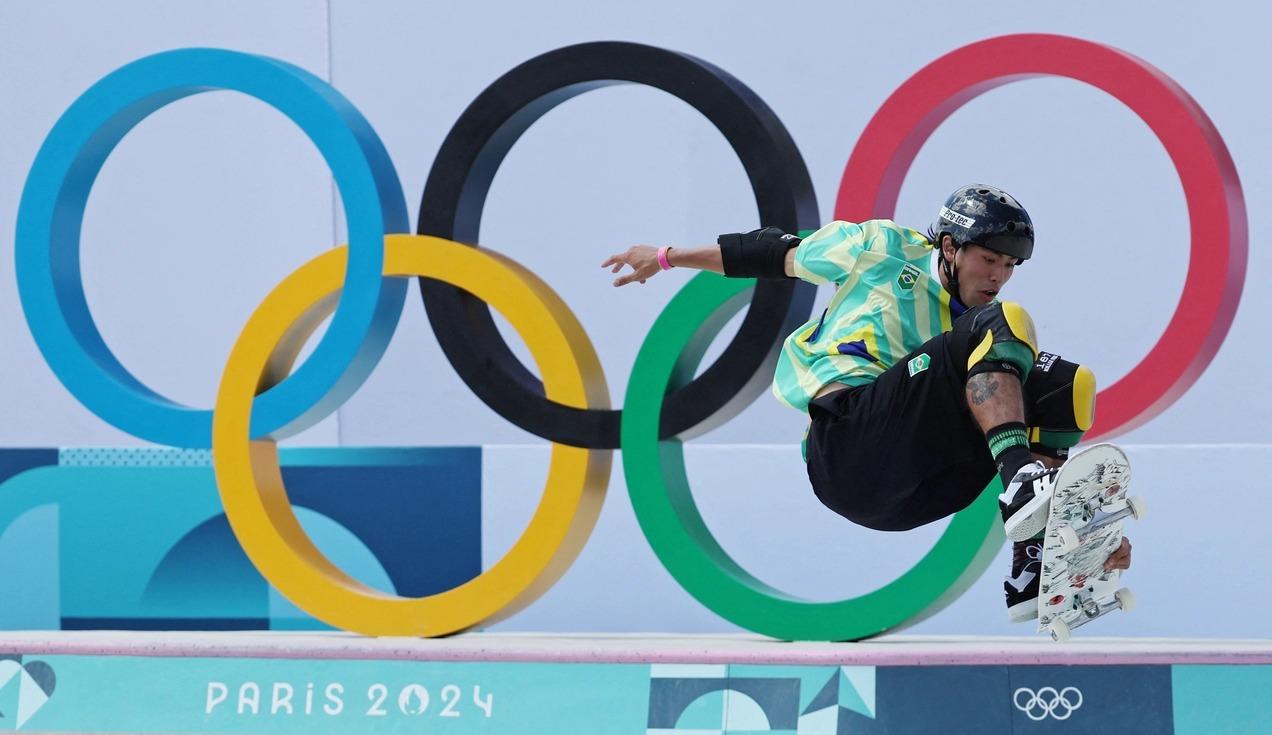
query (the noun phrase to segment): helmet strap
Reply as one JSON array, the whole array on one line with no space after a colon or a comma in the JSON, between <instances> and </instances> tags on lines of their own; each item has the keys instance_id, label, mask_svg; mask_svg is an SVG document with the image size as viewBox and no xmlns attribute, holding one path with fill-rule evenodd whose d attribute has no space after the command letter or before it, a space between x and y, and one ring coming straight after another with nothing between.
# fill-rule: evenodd
<instances>
[{"instance_id":1,"label":"helmet strap","mask_svg":"<svg viewBox=\"0 0 1272 735\"><path fill-rule=\"evenodd\" d=\"M944 255L943 247L938 246L938 252L939 266L942 270L946 278L945 288L955 301L962 304L959 288L957 268L952 259L947 261ZM959 246L955 243L955 250L957 254Z\"/></svg>"}]
</instances>

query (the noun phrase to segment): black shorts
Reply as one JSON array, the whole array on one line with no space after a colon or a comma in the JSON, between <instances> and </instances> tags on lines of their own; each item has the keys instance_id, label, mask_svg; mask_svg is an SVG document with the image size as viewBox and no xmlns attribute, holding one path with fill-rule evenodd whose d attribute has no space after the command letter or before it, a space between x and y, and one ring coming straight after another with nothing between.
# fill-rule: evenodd
<instances>
[{"instance_id":1,"label":"black shorts","mask_svg":"<svg viewBox=\"0 0 1272 735\"><path fill-rule=\"evenodd\" d=\"M888 369L872 384L836 391L813 401L809 407L811 423L807 446L808 473L818 499L829 508L860 525L877 530L897 531L911 529L953 514L973 503L997 472L984 435L967 406L965 391L968 358L975 345L967 320L958 319L953 330L933 338ZM927 368L918 371L923 362L920 356L927 355Z\"/></svg>"}]
</instances>

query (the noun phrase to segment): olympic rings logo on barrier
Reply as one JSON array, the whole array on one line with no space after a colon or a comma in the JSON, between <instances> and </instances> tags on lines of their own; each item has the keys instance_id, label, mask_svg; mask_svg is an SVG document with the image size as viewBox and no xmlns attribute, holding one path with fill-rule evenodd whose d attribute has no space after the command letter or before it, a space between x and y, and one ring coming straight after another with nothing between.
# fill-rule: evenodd
<instances>
[{"instance_id":1,"label":"olympic rings logo on barrier","mask_svg":"<svg viewBox=\"0 0 1272 735\"><path fill-rule=\"evenodd\" d=\"M1068 719L1083 703L1083 696L1081 691L1075 687L1066 687L1058 691L1054 687L1046 686L1036 692L1026 687L1017 688L1013 695L1013 702L1016 708L1025 713L1032 721L1041 721L1049 717L1062 721ZM1020 698L1022 694L1027 695L1025 699ZM1076 694L1076 699L1072 698Z\"/></svg>"},{"instance_id":2,"label":"olympic rings logo on barrier","mask_svg":"<svg viewBox=\"0 0 1272 735\"><path fill-rule=\"evenodd\" d=\"M335 626L372 635L442 635L513 613L548 589L582 549L599 513L614 447L622 449L626 481L641 528L664 566L698 601L738 625L779 638L844 640L866 637L925 618L953 600L982 573L1002 541L992 485L972 506L955 515L935 546L910 570L880 590L839 602L811 603L770 588L739 567L712 537L692 500L680 440L730 419L764 389L782 337L808 317L814 289L803 282L727 280L707 273L694 277L659 316L637 355L622 411L611 410L599 361L575 316L541 280L505 257L460 243L476 243L485 195L503 157L528 126L560 102L597 87L633 82L662 89L693 105L721 131L744 163L764 223L796 232L818 224L816 201L803 159L776 115L736 78L694 57L636 44L607 42L560 48L524 63L494 82L464 112L439 150L421 200L418 235L408 235L405 202L390 158L369 123L327 83L287 63L235 52L194 48L149 56L109 74L77 99L51 130L32 167L20 206L15 247L23 311L45 359L69 391L102 419L145 439L181 447L212 447L218 485L234 534L263 576L305 611ZM95 176L117 142L146 116L174 100L209 89L233 89L266 101L298 124L330 165L349 219L349 245L321 255L285 279L254 313L233 347L212 412L180 406L148 389L120 364L99 335L84 298L78 254L84 207ZM506 555L477 578L452 590L416 600L377 592L342 573L313 546L296 519L281 480L274 441L315 424L353 393L373 368L393 333L410 276L418 276L429 318L450 361L477 396L516 425L554 442L545 493L528 527ZM1101 435L1145 421L1179 396L1212 359L1231 323L1244 277L1247 245L1244 205L1234 169L1217 131L1189 95L1147 63L1102 45L1060 36L1022 35L986 40L944 55L906 81L871 120L845 168L835 216L850 219L891 216L903 174L938 122L982 92L1023 77L1053 74L1086 81L1116 96L1144 118L1164 142L1182 177L1192 225L1188 313L1180 311L1153 353L1162 368L1133 388L1119 388L1146 367L1101 394ZM511 353L482 302L501 310L527 342L545 380L541 385ZM720 328L750 300L739 334L698 378L687 379ZM312 355L291 371L304 340L329 313L332 322Z\"/></svg>"}]
</instances>

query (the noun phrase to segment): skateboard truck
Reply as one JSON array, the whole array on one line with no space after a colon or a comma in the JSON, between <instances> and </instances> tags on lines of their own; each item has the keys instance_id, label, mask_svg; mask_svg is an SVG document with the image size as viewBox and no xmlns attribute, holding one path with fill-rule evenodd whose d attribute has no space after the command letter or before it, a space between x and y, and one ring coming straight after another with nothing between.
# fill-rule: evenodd
<instances>
[{"instance_id":1,"label":"skateboard truck","mask_svg":"<svg viewBox=\"0 0 1272 735\"><path fill-rule=\"evenodd\" d=\"M1100 529L1129 517L1138 520L1144 517L1147 511L1147 506L1143 498L1136 496L1126 498L1126 505L1120 509L1076 528L1072 526L1062 526L1056 529L1056 536L1059 542L1058 554L1066 554L1079 547L1083 539Z\"/></svg>"},{"instance_id":2,"label":"skateboard truck","mask_svg":"<svg viewBox=\"0 0 1272 735\"><path fill-rule=\"evenodd\" d=\"M1099 601L1095 600L1090 593L1085 591L1076 595L1073 604L1082 614L1071 621L1067 621L1060 615L1046 622L1048 631L1055 642L1065 642L1070 639L1072 630L1119 608L1126 613L1134 609L1135 599L1129 588L1120 588L1112 596Z\"/></svg>"}]
</instances>

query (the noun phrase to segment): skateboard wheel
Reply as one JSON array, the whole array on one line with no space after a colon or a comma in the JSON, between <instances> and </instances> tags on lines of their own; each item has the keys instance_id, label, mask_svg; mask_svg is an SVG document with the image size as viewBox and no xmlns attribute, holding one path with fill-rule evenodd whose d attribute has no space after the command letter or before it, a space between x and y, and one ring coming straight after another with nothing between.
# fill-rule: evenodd
<instances>
[{"instance_id":1,"label":"skateboard wheel","mask_svg":"<svg viewBox=\"0 0 1272 735\"><path fill-rule=\"evenodd\" d=\"M1120 588L1114 596L1123 612L1130 612L1134 609L1136 601L1134 596L1129 588Z\"/></svg>"},{"instance_id":2,"label":"skateboard wheel","mask_svg":"<svg viewBox=\"0 0 1272 735\"><path fill-rule=\"evenodd\" d=\"M1056 531L1059 547L1059 554L1065 554L1070 552L1079 547L1080 541L1077 532L1070 526L1060 526Z\"/></svg>"},{"instance_id":3,"label":"skateboard wheel","mask_svg":"<svg viewBox=\"0 0 1272 735\"><path fill-rule=\"evenodd\" d=\"M1071 627L1061 618L1056 618L1049 623L1048 627L1048 631L1054 641L1061 643L1067 642L1071 637Z\"/></svg>"},{"instance_id":4,"label":"skateboard wheel","mask_svg":"<svg viewBox=\"0 0 1272 735\"><path fill-rule=\"evenodd\" d=\"M1146 501L1140 496L1127 497L1127 500L1132 516L1136 520L1140 520L1146 515L1147 509Z\"/></svg>"}]
</instances>

